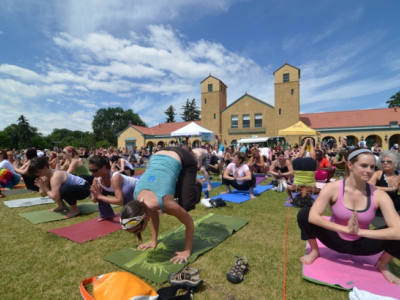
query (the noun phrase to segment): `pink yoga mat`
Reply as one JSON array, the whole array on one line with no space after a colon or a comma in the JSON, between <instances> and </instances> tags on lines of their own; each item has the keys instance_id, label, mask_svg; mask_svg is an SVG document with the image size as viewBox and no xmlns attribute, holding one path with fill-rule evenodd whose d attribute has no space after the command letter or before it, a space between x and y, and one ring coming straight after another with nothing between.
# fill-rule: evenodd
<instances>
[{"instance_id":1,"label":"pink yoga mat","mask_svg":"<svg viewBox=\"0 0 400 300\"><path fill-rule=\"evenodd\" d=\"M258 184L265 180L267 178L264 176L257 176L256 179L256 184Z\"/></svg>"},{"instance_id":2,"label":"pink yoga mat","mask_svg":"<svg viewBox=\"0 0 400 300\"><path fill-rule=\"evenodd\" d=\"M354 287L379 295L392 297L396 299L400 299L400 286L394 284L390 284L374 266L381 254L370 256L355 256L347 254L342 254L334 251L324 246L321 242L317 240L320 252L320 256L310 265L303 265L303 278L318 283L348 290L350 290ZM307 242L307 253L310 253L310 247Z\"/></svg>"},{"instance_id":3,"label":"pink yoga mat","mask_svg":"<svg viewBox=\"0 0 400 300\"><path fill-rule=\"evenodd\" d=\"M121 228L120 221L119 214L116 214L116 217L99 222L97 221L98 217L87 221L70 226L46 231L66 238L72 241L79 243L84 243L91 240L101 237L114 232Z\"/></svg>"}]
</instances>

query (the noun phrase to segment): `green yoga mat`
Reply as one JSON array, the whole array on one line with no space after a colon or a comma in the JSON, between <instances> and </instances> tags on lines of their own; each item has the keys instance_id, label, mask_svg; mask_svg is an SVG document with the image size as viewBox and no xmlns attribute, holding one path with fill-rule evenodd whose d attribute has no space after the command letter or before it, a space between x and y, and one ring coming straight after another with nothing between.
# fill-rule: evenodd
<instances>
[{"instance_id":1,"label":"green yoga mat","mask_svg":"<svg viewBox=\"0 0 400 300\"><path fill-rule=\"evenodd\" d=\"M18 214L22 217L26 219L34 224L49 222L53 221L62 220L64 215L68 213L68 211L56 212L49 212L49 210L42 210L44 211L40 211L24 213ZM92 213L98 211L98 205L93 203L85 203L81 204L78 204L78 209L79 207L80 214L87 214Z\"/></svg>"},{"instance_id":2,"label":"green yoga mat","mask_svg":"<svg viewBox=\"0 0 400 300\"><path fill-rule=\"evenodd\" d=\"M158 244L156 250L152 250L140 251L135 248L129 248L107 255L104 259L115 264L128 271L134 273L154 282L160 284L168 280L168 274L175 272L179 272L185 265L174 264L169 260L174 256L174 252L183 250L185 239L185 228L183 225L176 229L160 234L158 238ZM194 221L195 226L195 230L192 253L188 260L189 263L194 262L199 255L213 248L222 242L235 231L240 229L247 224L250 220L226 216L211 213L199 218Z\"/></svg>"}]
</instances>

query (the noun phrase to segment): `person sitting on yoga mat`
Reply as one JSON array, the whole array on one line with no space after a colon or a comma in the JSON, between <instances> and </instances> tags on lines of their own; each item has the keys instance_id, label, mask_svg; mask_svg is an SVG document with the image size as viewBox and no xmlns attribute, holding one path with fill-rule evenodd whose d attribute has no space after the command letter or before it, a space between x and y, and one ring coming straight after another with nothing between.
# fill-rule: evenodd
<instances>
[{"instance_id":1,"label":"person sitting on yoga mat","mask_svg":"<svg viewBox=\"0 0 400 300\"><path fill-rule=\"evenodd\" d=\"M30 162L28 169L28 174L39 176L40 177L36 179L35 184L40 190L42 197L48 196L56 202L58 206L49 212L55 212L67 210L68 206L64 203L64 199L70 206L70 210L63 218L68 219L76 216L80 213L77 204L77 200L82 200L88 198L90 194L90 187L89 183L80 177L74 175L64 171L54 170L49 167L48 159L45 156L40 158L33 158ZM46 177L44 181L41 177Z\"/></svg>"},{"instance_id":2,"label":"person sitting on yoga mat","mask_svg":"<svg viewBox=\"0 0 400 300\"><path fill-rule=\"evenodd\" d=\"M318 194L320 190L316 185L315 178L315 172L317 167L317 163L315 159L316 155L315 150L313 146L313 140L310 138L305 138L297 158L293 160L294 178L294 182L292 185L288 185L286 189L290 199L290 202L293 202L292 192L301 193L302 197L306 197L310 193L314 194ZM310 157L303 158L305 157L307 145L309 145L310 149Z\"/></svg>"},{"instance_id":3,"label":"person sitting on yoga mat","mask_svg":"<svg viewBox=\"0 0 400 300\"><path fill-rule=\"evenodd\" d=\"M318 180L326 180L328 183L333 176L335 172L335 167L332 167L328 160L323 156L323 152L320 150L316 150L315 153L315 158L317 162L317 169L315 173L315 179Z\"/></svg>"},{"instance_id":4,"label":"person sitting on yoga mat","mask_svg":"<svg viewBox=\"0 0 400 300\"><path fill-rule=\"evenodd\" d=\"M396 211L400 211L400 196L397 194L400 190L400 179L399 174L397 170L399 164L399 160L396 152L392 151L385 151L381 153L378 163L379 170L374 173L372 177L369 181L369 183L386 192L392 200L395 207ZM382 215L381 211L377 209L377 215Z\"/></svg>"},{"instance_id":5,"label":"person sitting on yoga mat","mask_svg":"<svg viewBox=\"0 0 400 300\"><path fill-rule=\"evenodd\" d=\"M25 152L25 158L26 160L23 165L19 168L15 166L14 167L15 171L22 176L27 189L34 191L39 191L39 189L35 184L35 182L37 178L37 176L33 175L28 175L28 167L30 163L31 159L37 157L37 153L36 149L32 148L28 148Z\"/></svg>"},{"instance_id":6,"label":"person sitting on yoga mat","mask_svg":"<svg viewBox=\"0 0 400 300\"><path fill-rule=\"evenodd\" d=\"M249 167L245 163L246 159L246 155L242 152L235 152L232 156L233 162L228 165L223 175L222 184L226 186L226 191L220 193L222 194L231 193L230 185L231 186L238 190L245 191L249 190L249 194L252 199L256 198L253 192L254 187L256 186L254 174L250 171Z\"/></svg>"},{"instance_id":7,"label":"person sitting on yoga mat","mask_svg":"<svg viewBox=\"0 0 400 300\"><path fill-rule=\"evenodd\" d=\"M133 176L135 172L134 167L125 159L119 156L115 155L111 157L110 161L112 165L111 164L111 169L115 172L117 172L127 176Z\"/></svg>"},{"instance_id":8,"label":"person sitting on yoga mat","mask_svg":"<svg viewBox=\"0 0 400 300\"><path fill-rule=\"evenodd\" d=\"M389 271L388 264L394 257L400 260L400 218L395 209L392 201L385 191L376 188L368 182L374 174L376 161L372 152L365 148L361 149L357 147L350 151L346 160L346 179L327 184L321 191L317 199L311 208L302 208L298 214L298 222L301 232L301 240L308 240L312 250L300 259L303 264L311 264L320 255L316 237L327 247L340 253L365 256L374 255L383 252L375 266L390 283L400 284L400 279ZM369 230L370 224L374 218L376 209L381 209L387 226L373 230ZM330 220L326 220L323 215L329 204L332 215Z\"/></svg>"},{"instance_id":9,"label":"person sitting on yoga mat","mask_svg":"<svg viewBox=\"0 0 400 300\"><path fill-rule=\"evenodd\" d=\"M11 189L12 188L20 182L20 177L16 172L11 162L7 159L8 157L6 150L0 150L0 187L3 188L7 188Z\"/></svg>"},{"instance_id":10,"label":"person sitting on yoga mat","mask_svg":"<svg viewBox=\"0 0 400 300\"><path fill-rule=\"evenodd\" d=\"M121 173L112 171L110 167L110 162L108 158L104 156L96 155L89 158L88 166L90 171L95 178L91 190L91 198L94 203L98 203L100 216L98 221L102 221L106 219L114 218L115 215L111 205L112 204L123 206L133 200L133 193L136 185L139 179L125 175ZM108 197L113 196L115 197Z\"/></svg>"},{"instance_id":11,"label":"person sitting on yoga mat","mask_svg":"<svg viewBox=\"0 0 400 300\"><path fill-rule=\"evenodd\" d=\"M194 234L194 225L192 217L188 214L200 200L202 189L202 183L196 182L197 170L197 163L193 155L186 149L179 147L166 147L151 156L149 165L137 183L134 194L135 201L129 202L123 209L121 213L121 224L122 228L136 235L141 242L141 231L145 230L148 224L149 218L151 222L152 242L139 245L138 250L155 249L157 246L157 241L159 225L159 217L158 210L169 215L175 216L186 227L185 244L183 251L175 252L175 256L170 260L176 263L181 263L188 260L191 253Z\"/></svg>"},{"instance_id":12,"label":"person sitting on yoga mat","mask_svg":"<svg viewBox=\"0 0 400 300\"><path fill-rule=\"evenodd\" d=\"M64 164L61 167L58 163L56 169L59 170L63 170L74 175L81 177L85 180L91 185L92 185L93 179L94 178L90 172L88 168L81 160L76 158L78 155L77 151L72 147L71 146L67 146L62 150L63 157L65 160Z\"/></svg>"},{"instance_id":13,"label":"person sitting on yoga mat","mask_svg":"<svg viewBox=\"0 0 400 300\"><path fill-rule=\"evenodd\" d=\"M273 175L275 180L280 180L278 179L284 178L288 181L290 181L293 176L293 167L291 162L287 159L285 159L285 155L283 151L278 151L276 154L277 159L273 161L269 169L269 173Z\"/></svg>"},{"instance_id":14,"label":"person sitting on yoga mat","mask_svg":"<svg viewBox=\"0 0 400 300\"><path fill-rule=\"evenodd\" d=\"M263 156L260 155L260 151L257 149L255 148L251 151L252 155L249 162L248 161L248 166L251 172L262 173L264 173L266 177L267 176L269 169L268 165Z\"/></svg>"},{"instance_id":15,"label":"person sitting on yoga mat","mask_svg":"<svg viewBox=\"0 0 400 300\"><path fill-rule=\"evenodd\" d=\"M332 162L332 165L336 167L336 173L342 176L344 173L346 162L346 157L347 149L346 147L342 147L341 146L340 151L334 158Z\"/></svg>"}]
</instances>

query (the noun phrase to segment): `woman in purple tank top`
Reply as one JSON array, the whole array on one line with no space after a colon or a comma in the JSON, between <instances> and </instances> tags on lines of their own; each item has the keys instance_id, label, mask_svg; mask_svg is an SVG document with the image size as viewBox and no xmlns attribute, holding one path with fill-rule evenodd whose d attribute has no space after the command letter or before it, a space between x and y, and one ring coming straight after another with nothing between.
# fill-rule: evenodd
<instances>
[{"instance_id":1,"label":"woman in purple tank top","mask_svg":"<svg viewBox=\"0 0 400 300\"><path fill-rule=\"evenodd\" d=\"M374 173L376 161L372 152L364 148L356 148L349 152L346 161L346 179L327 184L321 191L312 208L304 208L298 212L298 223L301 230L301 240L308 240L312 250L301 258L302 264L312 264L320 255L316 239L317 238L327 247L337 252L355 255L373 255L384 251L377 263L376 267L390 283L400 284L400 279L389 271L388 264L394 257L400 259L400 218L394 207L392 200L384 191L376 188L368 183ZM373 230L369 230L369 226L375 216L375 210L381 209L387 226ZM332 215L330 220L325 219L322 215L330 204Z\"/></svg>"}]
</instances>

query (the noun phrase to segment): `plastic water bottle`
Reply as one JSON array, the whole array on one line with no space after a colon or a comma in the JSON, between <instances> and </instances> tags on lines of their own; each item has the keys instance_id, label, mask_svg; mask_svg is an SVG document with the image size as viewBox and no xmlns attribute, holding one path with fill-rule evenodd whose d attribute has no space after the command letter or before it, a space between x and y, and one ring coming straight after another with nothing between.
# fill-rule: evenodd
<instances>
[{"instance_id":1,"label":"plastic water bottle","mask_svg":"<svg viewBox=\"0 0 400 300\"><path fill-rule=\"evenodd\" d=\"M207 189L205 192L205 198L208 199L209 197L209 192Z\"/></svg>"}]
</instances>

